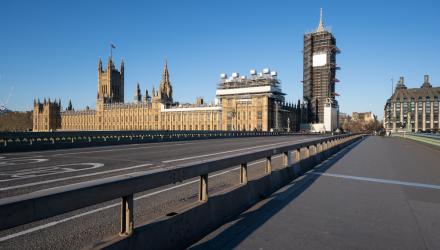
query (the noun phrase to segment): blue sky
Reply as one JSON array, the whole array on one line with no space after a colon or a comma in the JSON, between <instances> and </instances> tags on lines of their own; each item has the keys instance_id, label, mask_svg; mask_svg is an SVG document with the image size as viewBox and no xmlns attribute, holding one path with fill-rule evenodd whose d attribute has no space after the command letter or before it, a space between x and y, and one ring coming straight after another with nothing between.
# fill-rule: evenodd
<instances>
[{"instance_id":1,"label":"blue sky","mask_svg":"<svg viewBox=\"0 0 440 250\"><path fill-rule=\"evenodd\" d=\"M7 106L14 110L31 110L33 98L61 98L65 107L70 97L75 108L94 107L97 89L97 64L100 56L105 63L109 53L109 45L112 41L117 47L113 54L118 66L121 58L125 60L125 98L131 102L136 83L140 82L142 91L159 85L165 56L167 57L174 91L174 99L181 102L193 102L198 95L208 100L213 100L220 73L238 72L248 74L251 68L261 69L268 67L278 71L287 100L294 101L302 97L302 58L303 34L315 29L319 20L319 8L324 7L324 25L331 27L342 53L336 58L341 70L337 72L337 77L341 82L337 84L341 112L372 111L382 117L384 103L391 93L391 79L405 76L408 88L421 86L424 74L429 74L433 85L440 86L440 3L435 1L218 1L99 1L14 1L2 0L0 5L0 99L5 100L13 85L14 90Z\"/></svg>"}]
</instances>

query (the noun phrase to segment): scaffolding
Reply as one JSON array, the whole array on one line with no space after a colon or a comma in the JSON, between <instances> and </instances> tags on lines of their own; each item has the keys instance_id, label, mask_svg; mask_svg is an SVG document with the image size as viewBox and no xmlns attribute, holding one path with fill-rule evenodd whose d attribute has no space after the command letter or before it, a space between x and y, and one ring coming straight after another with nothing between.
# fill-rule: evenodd
<instances>
[{"instance_id":1,"label":"scaffolding","mask_svg":"<svg viewBox=\"0 0 440 250\"><path fill-rule=\"evenodd\" d=\"M303 95L304 99L308 104L310 109L309 112L308 122L315 123L322 123L324 118L324 107L327 99L330 98L336 107L337 105L334 94L335 92L335 83L340 81L336 77L336 72L339 68L336 63L336 54L340 53L339 49L336 45L336 40L330 32L326 31L310 33L304 35L304 41L303 60L304 64L303 69ZM323 55L324 53L326 62L322 65L313 65L313 59L314 55Z\"/></svg>"}]
</instances>

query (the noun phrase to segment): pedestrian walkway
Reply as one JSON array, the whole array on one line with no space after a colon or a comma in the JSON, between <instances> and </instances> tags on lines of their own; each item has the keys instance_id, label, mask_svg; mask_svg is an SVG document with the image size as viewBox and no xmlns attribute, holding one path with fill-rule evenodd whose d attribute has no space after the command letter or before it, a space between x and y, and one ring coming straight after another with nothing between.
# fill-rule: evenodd
<instances>
[{"instance_id":1,"label":"pedestrian walkway","mask_svg":"<svg viewBox=\"0 0 440 250\"><path fill-rule=\"evenodd\" d=\"M257 204L234 220L206 237L192 247L194 249L356 249L440 249L440 151L431 147L398 138L388 138L372 136L342 151L310 172L275 193L269 198Z\"/></svg>"}]
</instances>

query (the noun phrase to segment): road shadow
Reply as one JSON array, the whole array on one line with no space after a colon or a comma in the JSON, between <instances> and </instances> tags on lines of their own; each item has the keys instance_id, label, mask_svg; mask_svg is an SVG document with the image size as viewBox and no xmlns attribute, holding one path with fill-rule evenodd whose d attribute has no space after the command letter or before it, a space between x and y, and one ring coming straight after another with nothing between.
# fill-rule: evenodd
<instances>
[{"instance_id":1,"label":"road shadow","mask_svg":"<svg viewBox=\"0 0 440 250\"><path fill-rule=\"evenodd\" d=\"M274 216L276 214L287 205L294 200L315 182L321 175L308 174L305 172L300 176L273 194L265 201L259 202L264 204L260 206L257 204L255 206L224 225L225 229L219 229L218 234L216 232L212 235L190 247L189 249L197 250L204 249L232 249L236 247L245 239ZM363 141L367 137L364 137L341 150L309 171L314 171L325 172L354 148Z\"/></svg>"}]
</instances>

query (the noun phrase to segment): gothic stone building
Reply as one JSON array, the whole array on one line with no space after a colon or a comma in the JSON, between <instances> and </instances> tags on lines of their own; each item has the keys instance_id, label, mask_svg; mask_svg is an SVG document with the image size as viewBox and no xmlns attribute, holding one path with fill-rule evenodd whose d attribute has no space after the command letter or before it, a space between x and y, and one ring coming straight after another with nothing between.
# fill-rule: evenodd
<instances>
[{"instance_id":1,"label":"gothic stone building","mask_svg":"<svg viewBox=\"0 0 440 250\"><path fill-rule=\"evenodd\" d=\"M286 103L276 73L267 69L258 74L254 69L249 77L240 76L236 72L228 79L224 73L217 90L215 103L205 104L201 98L194 104L181 104L173 101L173 91L166 62L164 68L160 85L158 90L153 89L151 97L147 90L143 98L138 84L134 97L134 102L128 103L124 102L124 63L122 62L119 71L115 66L110 57L105 70L100 59L98 66L98 88L96 110L87 109L80 111L74 111L70 101L67 110L62 112L60 102L45 101L41 104L39 100L34 102L34 116L33 131L51 131L55 130L68 131L123 130L254 130L264 131L277 130L293 131L298 130L301 122L305 122L306 109L303 104L299 103L295 105Z\"/></svg>"},{"instance_id":2,"label":"gothic stone building","mask_svg":"<svg viewBox=\"0 0 440 250\"><path fill-rule=\"evenodd\" d=\"M404 82L404 78L401 76L393 94L387 101L384 108L384 126L387 132L408 131L418 132L423 131L439 131L440 129L439 101L440 95L440 87L432 87L429 81L429 76L425 74L423 85L419 88L407 88Z\"/></svg>"}]
</instances>

